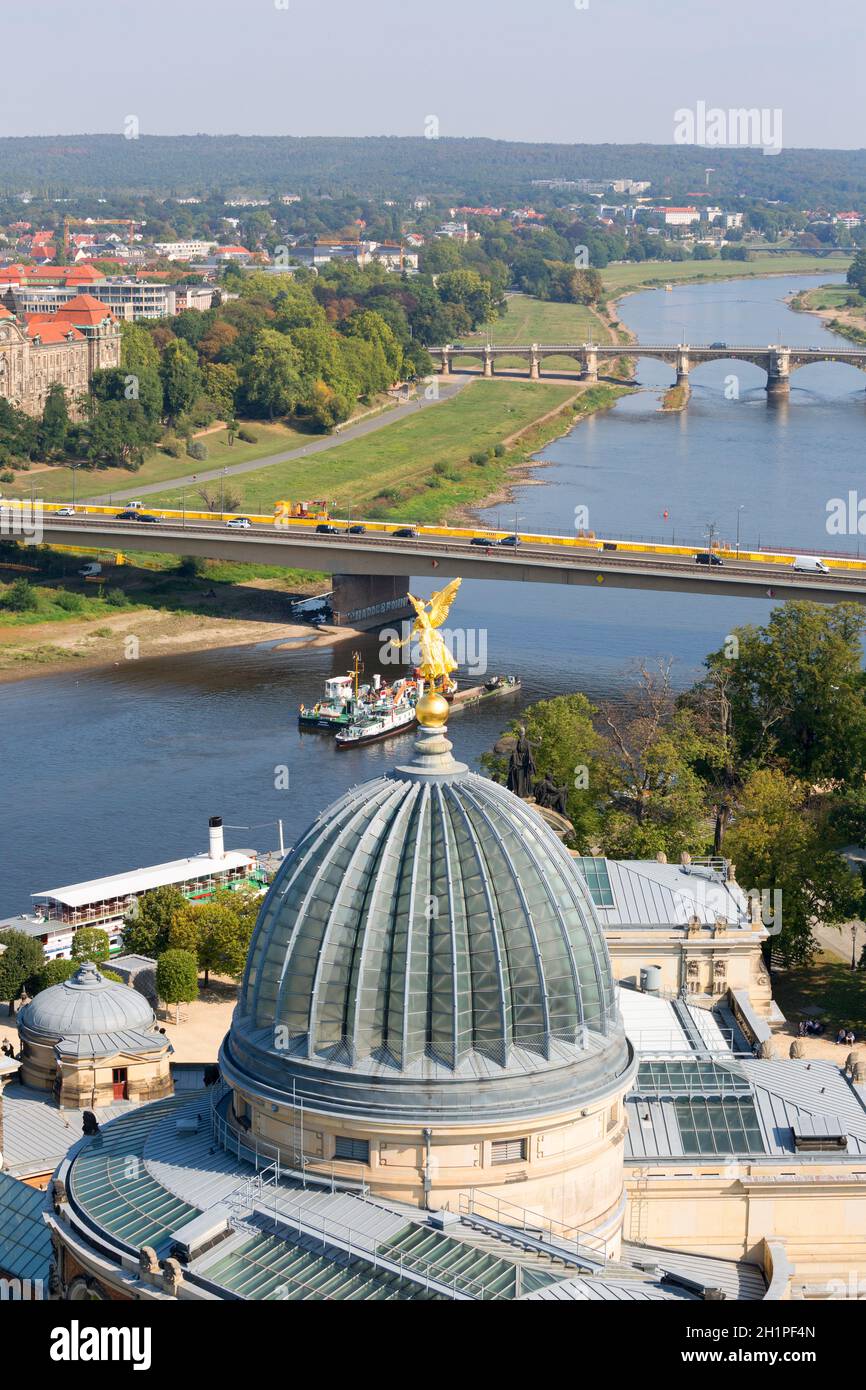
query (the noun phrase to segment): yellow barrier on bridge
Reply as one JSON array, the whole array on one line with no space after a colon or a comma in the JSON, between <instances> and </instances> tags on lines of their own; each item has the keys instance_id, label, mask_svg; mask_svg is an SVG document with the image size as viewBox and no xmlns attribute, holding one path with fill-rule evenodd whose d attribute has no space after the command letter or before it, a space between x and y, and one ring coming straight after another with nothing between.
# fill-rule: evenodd
<instances>
[{"instance_id":1,"label":"yellow barrier on bridge","mask_svg":"<svg viewBox=\"0 0 866 1390\"><path fill-rule=\"evenodd\" d=\"M616 551L663 556L694 556L696 547L653 542L627 541L604 537L570 536L520 532L520 541L526 544L564 547L601 552L607 547L615 547ZM160 509L155 513L166 520L226 522L238 515L247 516L254 525L272 525L281 530L290 528L310 532L323 523L317 518L289 518L281 515L278 520L271 514L240 513ZM491 546L512 532L444 525L414 525L419 535L441 538L468 539L481 535L490 538ZM794 553L758 552L715 545L714 552L723 558L744 560L776 566L790 566L795 558ZM340 526L363 525L368 533L386 535L403 526L413 525L408 522L331 517L329 524ZM866 570L866 560L823 557L828 568ZM111 506L86 504L77 506L76 511L89 515L117 516L118 505ZM43 503L44 511L56 511L69 504ZM53 548L81 552L81 547L58 547Z\"/></svg>"}]
</instances>

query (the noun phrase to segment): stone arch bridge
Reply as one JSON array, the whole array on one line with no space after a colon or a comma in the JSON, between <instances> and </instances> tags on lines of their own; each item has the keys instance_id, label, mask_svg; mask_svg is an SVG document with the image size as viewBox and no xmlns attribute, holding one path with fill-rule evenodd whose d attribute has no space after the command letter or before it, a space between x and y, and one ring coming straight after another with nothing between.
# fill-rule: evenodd
<instances>
[{"instance_id":1,"label":"stone arch bridge","mask_svg":"<svg viewBox=\"0 0 866 1390\"><path fill-rule=\"evenodd\" d=\"M654 358L674 366L677 386L688 386L690 371L705 362L728 360L749 362L766 372L768 396L788 395L791 373L800 367L819 362L840 362L866 372L866 350L838 348L794 348L778 345L757 346L753 345L631 344L614 345L586 344L536 344L525 345L457 347L450 345L428 349L442 374L450 374L456 360L480 359L484 377L494 377L496 359L521 358L527 362L529 379L541 380L543 360L552 357L571 357L579 364L582 380L598 381L600 365L625 356Z\"/></svg>"}]
</instances>

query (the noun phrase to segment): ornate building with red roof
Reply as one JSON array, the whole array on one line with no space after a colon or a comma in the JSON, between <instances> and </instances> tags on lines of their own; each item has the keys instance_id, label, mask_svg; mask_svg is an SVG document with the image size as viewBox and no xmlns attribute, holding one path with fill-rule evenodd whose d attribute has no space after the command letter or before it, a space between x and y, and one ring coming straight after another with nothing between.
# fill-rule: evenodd
<instances>
[{"instance_id":1,"label":"ornate building with red roof","mask_svg":"<svg viewBox=\"0 0 866 1390\"><path fill-rule=\"evenodd\" d=\"M0 304L0 398L31 415L40 415L50 387L57 382L64 387L73 419L81 414L81 398L87 394L93 372L98 369L120 366L121 338L120 325L108 308L92 295L81 292L50 315L27 314L17 315Z\"/></svg>"}]
</instances>

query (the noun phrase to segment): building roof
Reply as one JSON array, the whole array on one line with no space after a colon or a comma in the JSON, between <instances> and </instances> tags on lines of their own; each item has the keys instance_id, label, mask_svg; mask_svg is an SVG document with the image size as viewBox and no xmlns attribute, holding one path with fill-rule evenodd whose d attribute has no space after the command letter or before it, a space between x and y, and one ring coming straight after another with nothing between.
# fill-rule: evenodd
<instances>
[{"instance_id":1,"label":"building roof","mask_svg":"<svg viewBox=\"0 0 866 1390\"><path fill-rule=\"evenodd\" d=\"M69 322L58 322L54 316L35 315L27 314L25 318L27 323L28 334L31 339L39 338L43 345L53 344L73 340L83 340L84 336L77 327Z\"/></svg>"},{"instance_id":2,"label":"building roof","mask_svg":"<svg viewBox=\"0 0 866 1390\"><path fill-rule=\"evenodd\" d=\"M6 1172L0 1171L0 1275L23 1280L40 1281L46 1293L52 1250L49 1228L43 1219L48 1200L45 1192L32 1188Z\"/></svg>"},{"instance_id":3,"label":"building roof","mask_svg":"<svg viewBox=\"0 0 866 1390\"><path fill-rule=\"evenodd\" d=\"M113 1245L117 1265L122 1252L135 1255L145 1243L164 1257L186 1227L216 1233L201 1254L191 1250L184 1276L188 1291L241 1300L394 1299L530 1300L542 1296L568 1301L701 1300L703 1288L722 1288L730 1298L762 1298L767 1291L760 1270L741 1261L707 1259L654 1248L632 1247L609 1263L561 1240L553 1244L533 1230L523 1244L520 1230L507 1230L473 1213L437 1228L425 1211L379 1197L372 1202L348 1192L302 1184L284 1169L279 1183L265 1176L256 1190L248 1181L253 1171L243 1156L215 1146L210 1123L211 1103L220 1093L186 1092L122 1116L103 1129L97 1141L81 1140L59 1171L70 1197L67 1218L84 1241L98 1237L103 1257ZM113 1180L117 1163L139 1158L134 1185ZM237 1200L245 1192L242 1213Z\"/></svg>"},{"instance_id":4,"label":"building roof","mask_svg":"<svg viewBox=\"0 0 866 1390\"><path fill-rule=\"evenodd\" d=\"M221 859L202 854L149 867L31 894L34 899L46 899L66 907L75 908L116 898L132 897L158 887L182 883L192 879L211 877L232 870L249 866L254 862L252 854L239 851L226 851Z\"/></svg>"},{"instance_id":5,"label":"building roof","mask_svg":"<svg viewBox=\"0 0 866 1390\"><path fill-rule=\"evenodd\" d=\"M618 860L583 857L578 862L592 893L598 915L606 930L615 927L656 927L685 926L691 917L697 916L702 925L714 925L717 917L724 917L728 924L752 930L746 896L736 883L727 881L720 872L703 865L683 865L644 860Z\"/></svg>"},{"instance_id":6,"label":"building roof","mask_svg":"<svg viewBox=\"0 0 866 1390\"><path fill-rule=\"evenodd\" d=\"M592 900L567 851L538 815L510 791L454 762L447 739L424 729L412 763L351 790L321 814L282 863L258 918L228 1049L243 1072L289 1085L290 1064L296 1058L306 1076L314 1068L377 1078L417 1078L435 1109L435 1083L453 1079L469 1086L510 1075L532 1079L538 1105L544 1102L538 1076L559 1071L574 1104L581 1091L580 1063L595 1086L612 1080L626 1064L626 1049L617 1014L608 954Z\"/></svg>"},{"instance_id":7,"label":"building roof","mask_svg":"<svg viewBox=\"0 0 866 1390\"><path fill-rule=\"evenodd\" d=\"M56 318L78 324L96 325L101 323L107 318L113 318L111 309L94 296L87 294L80 294L59 307L56 313Z\"/></svg>"},{"instance_id":8,"label":"building roof","mask_svg":"<svg viewBox=\"0 0 866 1390\"><path fill-rule=\"evenodd\" d=\"M782 1159L796 1154L798 1161L845 1162L866 1154L866 1095L863 1087L853 1086L832 1062L796 1060L770 1061L718 1056L710 1059L696 1055L675 1060L643 1059L626 1106L629 1122L626 1140L626 1160L723 1158ZM846 1136L847 1147L840 1150L833 1145L807 1153L798 1151L794 1131L815 1139Z\"/></svg>"},{"instance_id":9,"label":"building roof","mask_svg":"<svg viewBox=\"0 0 866 1390\"><path fill-rule=\"evenodd\" d=\"M155 1016L145 997L136 990L106 979L92 962L84 962L71 978L41 991L19 1013L19 1029L22 1033L49 1038L65 1044L64 1052L105 1053L104 1035L138 1036L145 1032L150 1038ZM76 1041L92 1038L92 1042Z\"/></svg>"},{"instance_id":10,"label":"building roof","mask_svg":"<svg viewBox=\"0 0 866 1390\"><path fill-rule=\"evenodd\" d=\"M84 1110L58 1106L47 1092L22 1085L17 1080L6 1084L2 1095L3 1117L3 1170L22 1178L52 1172L70 1149L81 1138ZM137 1107L125 1099L93 1111L99 1124Z\"/></svg>"}]
</instances>

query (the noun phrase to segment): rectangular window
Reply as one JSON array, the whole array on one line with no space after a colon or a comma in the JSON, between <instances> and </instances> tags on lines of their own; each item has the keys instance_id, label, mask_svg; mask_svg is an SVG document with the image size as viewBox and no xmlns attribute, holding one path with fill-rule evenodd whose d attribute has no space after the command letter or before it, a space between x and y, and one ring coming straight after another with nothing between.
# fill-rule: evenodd
<instances>
[{"instance_id":1,"label":"rectangular window","mask_svg":"<svg viewBox=\"0 0 866 1390\"><path fill-rule=\"evenodd\" d=\"M335 1142L335 1159L347 1160L359 1162L369 1164L369 1142L341 1136L337 1136Z\"/></svg>"},{"instance_id":2,"label":"rectangular window","mask_svg":"<svg viewBox=\"0 0 866 1390\"><path fill-rule=\"evenodd\" d=\"M527 1141L524 1137L520 1139L496 1141L492 1142L492 1164L498 1164L525 1161L527 1157Z\"/></svg>"}]
</instances>

